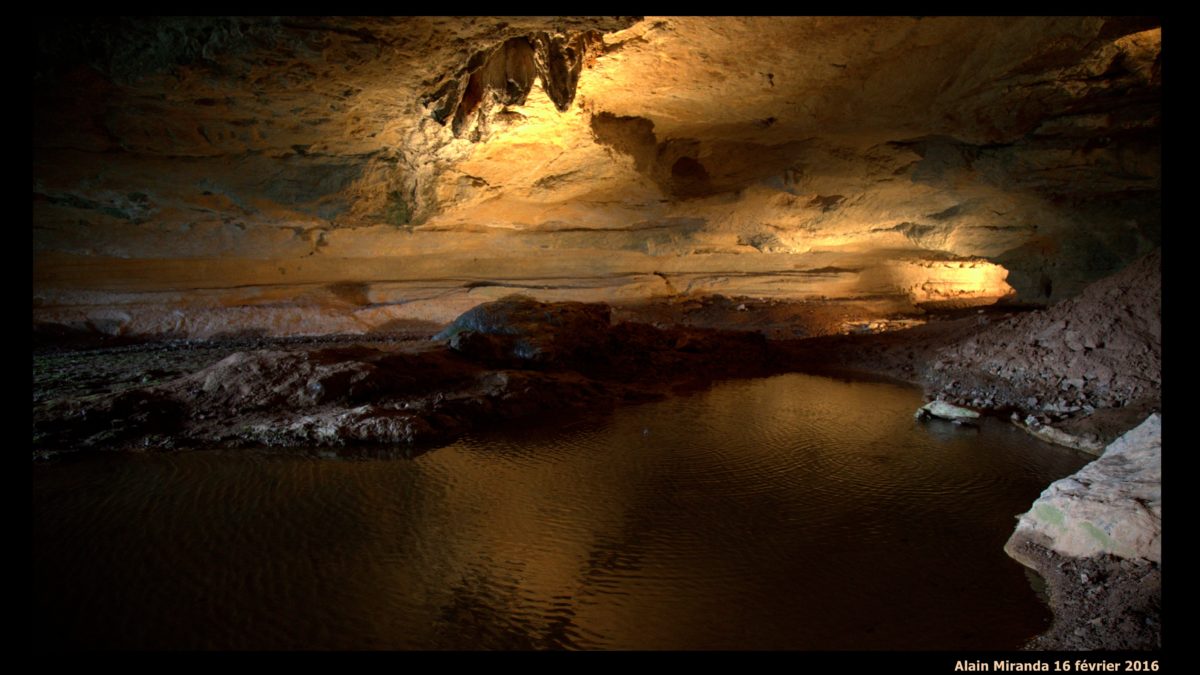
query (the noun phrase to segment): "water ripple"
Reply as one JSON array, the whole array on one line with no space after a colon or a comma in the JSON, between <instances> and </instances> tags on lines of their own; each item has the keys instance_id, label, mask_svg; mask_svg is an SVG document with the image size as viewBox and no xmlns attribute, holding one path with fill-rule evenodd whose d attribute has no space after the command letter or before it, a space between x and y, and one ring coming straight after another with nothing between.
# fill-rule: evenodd
<instances>
[{"instance_id":1,"label":"water ripple","mask_svg":"<svg viewBox=\"0 0 1200 675\"><path fill-rule=\"evenodd\" d=\"M890 385L790 375L760 380L727 382L706 391L592 416L535 421L521 429L475 436L413 459L326 460L244 451L88 458L34 466L35 633L45 646L268 649L592 649L603 648L1010 649L1041 629L1047 617L1020 569L1000 550L1014 519L1048 483L1079 468L1082 458L1044 446L997 422L976 430L911 420L919 392Z\"/></svg>"}]
</instances>

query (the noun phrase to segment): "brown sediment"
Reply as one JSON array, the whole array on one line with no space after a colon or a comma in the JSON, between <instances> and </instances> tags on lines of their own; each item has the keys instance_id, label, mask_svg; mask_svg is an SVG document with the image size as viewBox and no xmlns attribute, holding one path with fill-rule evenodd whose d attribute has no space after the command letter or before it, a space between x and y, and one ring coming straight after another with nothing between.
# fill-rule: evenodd
<instances>
[{"instance_id":1,"label":"brown sediment","mask_svg":"<svg viewBox=\"0 0 1200 675\"><path fill-rule=\"evenodd\" d=\"M1139 559L1130 559L1109 555L1084 558L1065 556L1031 542L1024 542L1016 552L1022 563L1034 569L1046 582L1049 602L1054 614L1053 624L1048 630L1029 641L1023 648L1030 650L1151 650L1161 648L1161 568L1157 563Z\"/></svg>"}]
</instances>

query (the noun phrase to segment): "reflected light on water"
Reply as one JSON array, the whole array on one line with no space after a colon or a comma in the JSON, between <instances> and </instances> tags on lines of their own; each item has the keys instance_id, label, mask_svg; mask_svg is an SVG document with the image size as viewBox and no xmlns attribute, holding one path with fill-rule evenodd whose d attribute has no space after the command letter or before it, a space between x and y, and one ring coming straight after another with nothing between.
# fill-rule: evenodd
<instances>
[{"instance_id":1,"label":"reflected light on water","mask_svg":"<svg viewBox=\"0 0 1200 675\"><path fill-rule=\"evenodd\" d=\"M517 430L480 435L409 460L323 460L243 451L97 457L34 466L35 635L49 646L295 649L299 648L904 649L1013 648L1045 627L1048 617L1020 567L1001 551L1015 520L1046 484L1081 467L1082 457L1049 448L1004 424L985 424L981 431L912 422L919 391L887 384L788 375L768 379L722 383L707 391L588 417L560 418Z\"/></svg>"}]
</instances>

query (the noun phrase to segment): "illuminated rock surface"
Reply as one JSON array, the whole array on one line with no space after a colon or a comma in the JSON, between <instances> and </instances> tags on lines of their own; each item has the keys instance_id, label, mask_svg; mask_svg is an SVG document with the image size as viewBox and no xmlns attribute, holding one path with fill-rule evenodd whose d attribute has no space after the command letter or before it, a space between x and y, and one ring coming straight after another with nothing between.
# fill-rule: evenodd
<instances>
[{"instance_id":1,"label":"illuminated rock surface","mask_svg":"<svg viewBox=\"0 0 1200 675\"><path fill-rule=\"evenodd\" d=\"M979 417L979 413L971 410L950 404L940 400L936 400L928 403L920 408L915 415L915 419L922 420L931 417L935 417L943 419L959 421L971 420Z\"/></svg>"},{"instance_id":2,"label":"illuminated rock surface","mask_svg":"<svg viewBox=\"0 0 1200 675\"><path fill-rule=\"evenodd\" d=\"M442 325L476 304L518 291L542 300L629 302L713 294L762 300L885 300L887 312L912 312L925 303L987 304L1010 295L1031 303L1066 298L1155 245L1159 238L1159 30L1154 21L1093 18L799 17L373 19L119 19L40 25L34 100L34 321L111 334L364 333L419 320Z\"/></svg>"}]
</instances>

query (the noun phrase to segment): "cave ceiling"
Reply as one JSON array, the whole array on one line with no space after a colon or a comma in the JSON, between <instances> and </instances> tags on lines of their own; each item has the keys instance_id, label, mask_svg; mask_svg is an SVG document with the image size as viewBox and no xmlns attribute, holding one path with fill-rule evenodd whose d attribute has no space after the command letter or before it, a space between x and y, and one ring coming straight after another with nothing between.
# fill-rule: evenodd
<instances>
[{"instance_id":1,"label":"cave ceiling","mask_svg":"<svg viewBox=\"0 0 1200 675\"><path fill-rule=\"evenodd\" d=\"M321 308L347 304L359 326L407 316L445 321L464 308L516 288L550 299L631 299L689 292L801 299L902 293L914 300L965 291L971 280L917 271L950 264L999 265L1008 276L979 267L979 293L1044 303L1068 296L1158 244L1160 233L1160 28L1154 19L1099 17L515 17L304 18L45 19L35 32L33 226L35 313L82 322L100 310L133 319L135 306L165 316L284 302Z\"/></svg>"}]
</instances>

